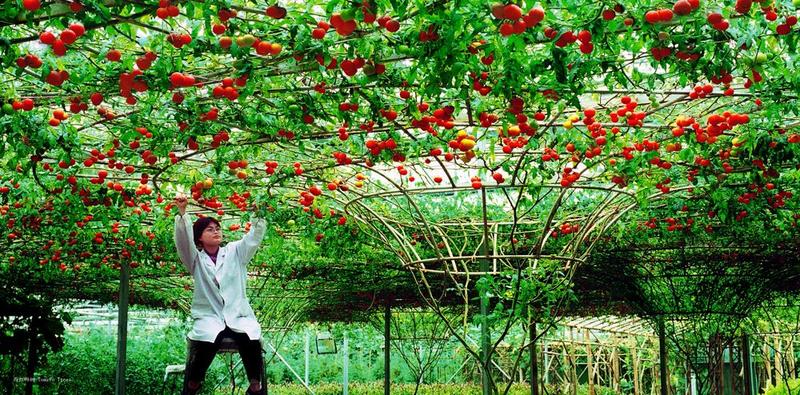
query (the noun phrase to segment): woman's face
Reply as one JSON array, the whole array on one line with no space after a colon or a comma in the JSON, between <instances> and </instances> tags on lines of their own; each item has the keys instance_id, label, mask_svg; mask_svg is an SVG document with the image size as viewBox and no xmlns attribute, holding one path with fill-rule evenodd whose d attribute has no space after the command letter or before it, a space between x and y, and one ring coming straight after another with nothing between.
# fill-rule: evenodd
<instances>
[{"instance_id":1,"label":"woman's face","mask_svg":"<svg viewBox=\"0 0 800 395\"><path fill-rule=\"evenodd\" d=\"M200 238L203 248L209 248L218 247L222 241L222 229L215 222L211 222L204 230Z\"/></svg>"}]
</instances>

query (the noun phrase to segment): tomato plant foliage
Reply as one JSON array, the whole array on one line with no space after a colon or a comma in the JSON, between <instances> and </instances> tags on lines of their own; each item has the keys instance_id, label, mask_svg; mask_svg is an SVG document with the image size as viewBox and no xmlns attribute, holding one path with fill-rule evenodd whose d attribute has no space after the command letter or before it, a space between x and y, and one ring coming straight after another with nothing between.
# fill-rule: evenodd
<instances>
[{"instance_id":1,"label":"tomato plant foliage","mask_svg":"<svg viewBox=\"0 0 800 395\"><path fill-rule=\"evenodd\" d=\"M592 2L567 0L543 3L490 4L483 1L320 1L267 3L248 1L141 1L77 0L60 2L12 1L0 11L0 97L3 107L0 116L0 209L3 270L16 276L90 284L113 278L121 263L130 264L143 298L157 304L176 296L155 280L181 271L171 245L172 197L179 192L191 193L193 214L221 216L231 235L248 230L249 204L258 203L271 223L271 237L297 238L356 257L352 246L393 244L371 236L397 222L479 220L483 212L467 199L420 199L415 209L372 196L418 190L492 190L488 217L497 222L512 211L500 197L503 190L526 191L516 203L533 217L547 218L557 193L547 198L545 190L573 190L561 210L536 231L551 241L537 253L564 249L580 231L580 221L600 209L589 188L627 195L636 203L619 216L619 232L679 234L754 227L790 237L796 226L798 145L797 7L790 2L754 3L750 10L716 2L682 0L673 4L649 1ZM436 256L434 236L408 233L422 255ZM281 251L268 247L255 261L268 262ZM100 286L91 297L109 292ZM400 264L413 260L398 253Z\"/></svg>"}]
</instances>

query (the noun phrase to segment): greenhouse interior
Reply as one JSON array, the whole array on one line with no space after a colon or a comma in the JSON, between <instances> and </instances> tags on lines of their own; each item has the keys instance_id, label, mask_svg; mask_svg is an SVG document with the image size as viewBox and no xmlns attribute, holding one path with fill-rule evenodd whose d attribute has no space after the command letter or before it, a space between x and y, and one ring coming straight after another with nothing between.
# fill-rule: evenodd
<instances>
[{"instance_id":1,"label":"greenhouse interior","mask_svg":"<svg viewBox=\"0 0 800 395\"><path fill-rule=\"evenodd\" d=\"M477 0L2 0L0 20L0 394L18 394L533 395L800 395L800 228L800 72L800 0L555 0L492 2Z\"/></svg>"}]
</instances>

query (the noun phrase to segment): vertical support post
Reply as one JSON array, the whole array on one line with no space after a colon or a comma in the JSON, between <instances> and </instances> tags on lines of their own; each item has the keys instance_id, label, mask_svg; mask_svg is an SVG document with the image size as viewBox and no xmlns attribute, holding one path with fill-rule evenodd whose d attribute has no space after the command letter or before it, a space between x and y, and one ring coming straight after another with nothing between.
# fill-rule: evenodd
<instances>
[{"instance_id":1,"label":"vertical support post","mask_svg":"<svg viewBox=\"0 0 800 395\"><path fill-rule=\"evenodd\" d=\"M750 337L745 333L742 337L742 367L744 371L744 395L753 395L753 362L750 356Z\"/></svg>"},{"instance_id":2,"label":"vertical support post","mask_svg":"<svg viewBox=\"0 0 800 395\"><path fill-rule=\"evenodd\" d=\"M15 372L16 364L16 359L14 354L9 355L10 363L10 372L8 376L5 385L6 389L6 393L11 394L13 393L14 383Z\"/></svg>"},{"instance_id":3,"label":"vertical support post","mask_svg":"<svg viewBox=\"0 0 800 395\"><path fill-rule=\"evenodd\" d=\"M305 364L304 367L304 381L307 387L309 384L309 374L310 352L310 343L309 334L308 330L305 331L304 360Z\"/></svg>"},{"instance_id":4,"label":"vertical support post","mask_svg":"<svg viewBox=\"0 0 800 395\"><path fill-rule=\"evenodd\" d=\"M543 342L543 380L544 384L549 384L549 363L550 363L548 355L549 351L549 345L545 339Z\"/></svg>"},{"instance_id":5,"label":"vertical support post","mask_svg":"<svg viewBox=\"0 0 800 395\"><path fill-rule=\"evenodd\" d=\"M29 334L28 350L27 371L25 390L25 394L29 395L33 394L33 381L38 360L38 343L39 345L38 335L40 326L38 317L35 316L31 318Z\"/></svg>"},{"instance_id":6,"label":"vertical support post","mask_svg":"<svg viewBox=\"0 0 800 395\"><path fill-rule=\"evenodd\" d=\"M725 384L724 375L724 348L723 344L722 335L718 335L717 341L718 349L718 359L717 368L719 384L719 395L724 395Z\"/></svg>"},{"instance_id":7,"label":"vertical support post","mask_svg":"<svg viewBox=\"0 0 800 395\"><path fill-rule=\"evenodd\" d=\"M660 375L660 395L668 395L668 388L667 365L668 362L667 357L665 328L664 318L659 316L658 323L659 358Z\"/></svg>"},{"instance_id":8,"label":"vertical support post","mask_svg":"<svg viewBox=\"0 0 800 395\"><path fill-rule=\"evenodd\" d=\"M612 386L611 369L611 362L610 358L611 354L611 350L607 342L608 338L597 339L597 350L595 354L597 356L596 365L596 372L597 384L603 386L610 388Z\"/></svg>"},{"instance_id":9,"label":"vertical support post","mask_svg":"<svg viewBox=\"0 0 800 395\"><path fill-rule=\"evenodd\" d=\"M561 355L561 365L563 368L561 373L557 368L554 372L559 379L559 384L562 386L571 388L571 383L572 377L571 373L572 371L571 367L572 361L570 350L569 343L562 341L560 345ZM566 338L566 328L565 333L562 338ZM572 392L570 388L570 394L573 395Z\"/></svg>"},{"instance_id":10,"label":"vertical support post","mask_svg":"<svg viewBox=\"0 0 800 395\"><path fill-rule=\"evenodd\" d=\"M424 382L424 378L425 370L423 367L425 366L424 345L420 344L418 350L419 360L420 372L419 383L421 386Z\"/></svg>"},{"instance_id":11,"label":"vertical support post","mask_svg":"<svg viewBox=\"0 0 800 395\"><path fill-rule=\"evenodd\" d=\"M774 360L776 383L779 382L785 381L786 377L784 375L783 355L782 348L782 342L778 335L773 335L773 344L775 352L774 355Z\"/></svg>"},{"instance_id":12,"label":"vertical support post","mask_svg":"<svg viewBox=\"0 0 800 395\"><path fill-rule=\"evenodd\" d=\"M384 395L390 395L391 384L390 346L391 311L391 307L387 298L384 315L384 348Z\"/></svg>"},{"instance_id":13,"label":"vertical support post","mask_svg":"<svg viewBox=\"0 0 800 395\"><path fill-rule=\"evenodd\" d=\"M693 395L692 382L693 377L692 376L692 372L691 363L687 360L685 363L685 373L686 385L686 389L684 393L688 395Z\"/></svg>"},{"instance_id":14,"label":"vertical support post","mask_svg":"<svg viewBox=\"0 0 800 395\"><path fill-rule=\"evenodd\" d=\"M481 347L482 367L481 371L482 391L482 395L491 395L490 370L491 365L489 352L490 350L490 343L488 323L489 303L488 292L484 290L480 295L480 309L482 317L481 324ZM480 269L484 276L488 276L487 272L489 271L488 244L489 241L488 234L486 188L481 186L483 218L484 223L483 230L483 240L481 244L481 251L484 256L480 264Z\"/></svg>"},{"instance_id":15,"label":"vertical support post","mask_svg":"<svg viewBox=\"0 0 800 395\"><path fill-rule=\"evenodd\" d=\"M650 368L653 379L653 381L654 381L658 380L659 372L654 364L651 368ZM658 390L659 392L660 390L661 389L657 389L655 383L650 384L650 394L652 395L656 395Z\"/></svg>"},{"instance_id":16,"label":"vertical support post","mask_svg":"<svg viewBox=\"0 0 800 395\"><path fill-rule=\"evenodd\" d=\"M619 358L620 358L619 351L619 341L616 335L613 335L612 351L611 356L611 372L612 378L611 380L614 391L619 392L620 382L620 371Z\"/></svg>"},{"instance_id":17,"label":"vertical support post","mask_svg":"<svg viewBox=\"0 0 800 395\"><path fill-rule=\"evenodd\" d=\"M717 352L718 354L716 342L718 335L714 335L709 339L708 366L708 380L710 384L710 395L720 395L719 389L718 376L715 369L715 365L718 359Z\"/></svg>"},{"instance_id":18,"label":"vertical support post","mask_svg":"<svg viewBox=\"0 0 800 395\"><path fill-rule=\"evenodd\" d=\"M789 379L793 379L797 378L796 370L796 360L794 346L794 336L791 336L788 341L787 359L789 374Z\"/></svg>"},{"instance_id":19,"label":"vertical support post","mask_svg":"<svg viewBox=\"0 0 800 395\"><path fill-rule=\"evenodd\" d=\"M531 388L531 395L539 395L538 382L538 365L536 347L537 328L536 323L531 317L530 330L529 328L530 336L530 343L529 350L530 354L531 372L530 382Z\"/></svg>"},{"instance_id":20,"label":"vertical support post","mask_svg":"<svg viewBox=\"0 0 800 395\"><path fill-rule=\"evenodd\" d=\"M116 372L115 395L125 395L125 382L127 338L128 305L129 299L129 262L122 259L120 271L120 289L119 293L118 326L117 349L117 365Z\"/></svg>"},{"instance_id":21,"label":"vertical support post","mask_svg":"<svg viewBox=\"0 0 800 395\"><path fill-rule=\"evenodd\" d=\"M641 393L639 365L639 357L637 351L638 344L634 338L634 345L632 349L632 353L634 376L634 395L640 395Z\"/></svg>"},{"instance_id":22,"label":"vertical support post","mask_svg":"<svg viewBox=\"0 0 800 395\"><path fill-rule=\"evenodd\" d=\"M343 338L343 395L348 395L349 379L349 352L347 332L348 331L344 331Z\"/></svg>"},{"instance_id":23,"label":"vertical support post","mask_svg":"<svg viewBox=\"0 0 800 395\"><path fill-rule=\"evenodd\" d=\"M768 337L765 337L764 341L762 354L764 359L763 359L765 364L765 368L767 372L767 386L771 385L775 385L775 381L774 383L773 378L771 363L771 358L769 350L768 341Z\"/></svg>"},{"instance_id":24,"label":"vertical support post","mask_svg":"<svg viewBox=\"0 0 800 395\"><path fill-rule=\"evenodd\" d=\"M589 329L584 329L584 339L586 343L587 361L587 376L589 389L588 391L589 395L595 395L594 380L594 362L593 353L589 331Z\"/></svg>"},{"instance_id":25,"label":"vertical support post","mask_svg":"<svg viewBox=\"0 0 800 395\"><path fill-rule=\"evenodd\" d=\"M577 373L577 359L575 353L575 341L574 328L570 326L570 340L569 357L571 369L570 370L571 374L570 381L570 395L576 395L577 393L578 378Z\"/></svg>"},{"instance_id":26,"label":"vertical support post","mask_svg":"<svg viewBox=\"0 0 800 395\"><path fill-rule=\"evenodd\" d=\"M732 338L728 340L728 351L729 359L728 363L729 367L730 384L731 392L732 394L736 394L740 383L736 381L738 376L735 369L734 350L734 341ZM741 359L741 355L739 355L739 359Z\"/></svg>"}]
</instances>

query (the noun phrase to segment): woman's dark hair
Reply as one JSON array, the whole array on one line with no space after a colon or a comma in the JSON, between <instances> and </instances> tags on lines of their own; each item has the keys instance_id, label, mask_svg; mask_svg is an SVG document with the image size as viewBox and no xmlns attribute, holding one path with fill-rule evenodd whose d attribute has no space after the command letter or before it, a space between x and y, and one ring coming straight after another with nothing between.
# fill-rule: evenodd
<instances>
[{"instance_id":1,"label":"woman's dark hair","mask_svg":"<svg viewBox=\"0 0 800 395\"><path fill-rule=\"evenodd\" d=\"M200 239L205 229L213 222L219 227L221 226L218 220L212 217L202 217L195 221L193 225L193 231L194 241L197 247L201 247Z\"/></svg>"}]
</instances>

